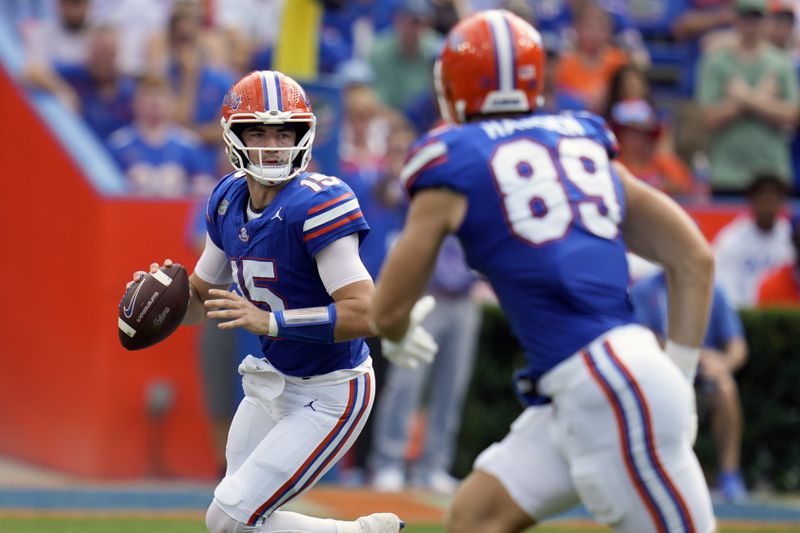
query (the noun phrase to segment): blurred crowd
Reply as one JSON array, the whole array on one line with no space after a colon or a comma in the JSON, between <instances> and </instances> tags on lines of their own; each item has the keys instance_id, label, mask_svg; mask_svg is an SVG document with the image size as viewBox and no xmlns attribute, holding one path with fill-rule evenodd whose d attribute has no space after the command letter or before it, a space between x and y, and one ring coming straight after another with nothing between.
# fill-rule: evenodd
<instances>
[{"instance_id":1,"label":"blurred crowd","mask_svg":"<svg viewBox=\"0 0 800 533\"><path fill-rule=\"evenodd\" d=\"M402 226L406 202L399 179L405 153L415 138L438 123L431 68L447 29L471 10L503 7L529 20L540 30L549 59L543 80L544 112L588 110L602 115L619 139L619 159L640 179L685 203L735 196L746 198L751 211L722 230L714 243L717 254L721 331L708 346L715 355L735 354L721 368L708 356L707 377L728 407L718 433L722 472L738 475L738 441L742 434L730 377L744 362L741 327L724 310L766 305L798 305L800 294L796 261L800 244L800 217L791 217L787 201L800 192L800 162L797 24L798 1L774 0L319 0L317 77L341 88L343 100L338 173L354 190L373 229L362 248L365 265L376 278L385 254ZM224 156L218 113L226 91L243 73L272 67L288 0L5 0L3 8L14 20L27 57L21 81L32 90L48 91L83 119L118 164L135 195L155 197L206 197L219 177L232 171ZM467 271L456 280L452 264L461 261L456 245L430 290L449 304L442 308L471 317L453 343L463 362L444 361L460 369L458 384L431 414L441 432L429 433L429 449L420 452L421 472L442 474L419 482L448 491L454 486L447 477L462 401L471 373L474 341L479 324L473 309L487 292ZM373 453L362 452L355 466L386 470L374 479L381 489L398 490L405 482L402 462L412 425L410 410L394 411L386 404L378 407ZM416 404L423 395L420 382L398 371L387 377L394 406ZM640 300L654 309L661 297L649 292ZM457 333L440 316L442 335ZM641 320L664 326L651 312ZM731 500L744 487L731 486Z\"/></svg>"},{"instance_id":2,"label":"blurred crowd","mask_svg":"<svg viewBox=\"0 0 800 533\"><path fill-rule=\"evenodd\" d=\"M435 124L437 112L430 67L442 44L442 35L455 21L472 10L502 6L532 21L541 32L550 60L545 79L545 111L588 109L604 116L619 138L621 159L643 180L684 201L695 200L714 194L743 194L759 174L776 175L792 193L798 192L796 165L800 160L800 144L795 135L798 109L795 2L788 0L541 0L316 0L322 15L308 22L317 25L317 76L344 89L345 108L340 155L344 178L355 173L368 180L381 173L391 137L404 128L419 134ZM136 194L169 196L207 193L217 177L227 172L217 124L218 107L228 86L248 70L270 68L280 40L286 0L41 0L29 2L7 1L27 53L23 80L29 87L53 92L65 106L80 114L113 155Z\"/></svg>"}]
</instances>

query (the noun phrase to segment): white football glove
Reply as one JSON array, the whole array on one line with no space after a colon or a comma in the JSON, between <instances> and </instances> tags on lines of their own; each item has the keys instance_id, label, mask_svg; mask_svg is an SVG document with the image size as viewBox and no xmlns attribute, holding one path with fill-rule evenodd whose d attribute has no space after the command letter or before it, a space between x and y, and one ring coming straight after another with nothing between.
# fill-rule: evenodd
<instances>
[{"instance_id":1,"label":"white football glove","mask_svg":"<svg viewBox=\"0 0 800 533\"><path fill-rule=\"evenodd\" d=\"M405 336L398 343L384 338L381 340L383 356L393 363L404 368L413 369L417 368L420 363L427 364L431 363L438 349L438 345L430 334L420 324L424 319L435 307L435 300L433 296L427 295L417 301L411 312L409 328Z\"/></svg>"}]
</instances>

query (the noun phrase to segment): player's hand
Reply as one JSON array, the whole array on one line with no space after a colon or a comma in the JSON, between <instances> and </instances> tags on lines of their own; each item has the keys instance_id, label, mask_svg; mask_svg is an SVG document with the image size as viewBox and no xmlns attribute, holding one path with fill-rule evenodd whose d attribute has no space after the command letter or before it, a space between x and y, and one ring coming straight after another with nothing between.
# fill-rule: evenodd
<instances>
[{"instance_id":1,"label":"player's hand","mask_svg":"<svg viewBox=\"0 0 800 533\"><path fill-rule=\"evenodd\" d=\"M210 289L209 294L215 299L209 299L204 302L208 318L231 319L218 324L220 329L231 329L240 327L258 335L267 335L269 328L269 313L260 309L235 292L216 289Z\"/></svg>"},{"instance_id":2,"label":"player's hand","mask_svg":"<svg viewBox=\"0 0 800 533\"><path fill-rule=\"evenodd\" d=\"M430 334L420 324L424 319L435 307L435 299L429 295L420 299L415 305L411 312L410 323L407 333L398 343L387 339L382 339L382 354L392 363L405 368L414 369L418 367L420 363L427 364L431 363L438 349L438 345Z\"/></svg>"},{"instance_id":3,"label":"player's hand","mask_svg":"<svg viewBox=\"0 0 800 533\"><path fill-rule=\"evenodd\" d=\"M132 276L132 280L126 284L126 290L130 288L130 286L139 281L143 277L148 273L144 271L135 271ZM149 267L149 273L155 273L160 267L159 263L151 263ZM172 265L173 261L170 259L165 259L163 266L168 267Z\"/></svg>"}]
</instances>

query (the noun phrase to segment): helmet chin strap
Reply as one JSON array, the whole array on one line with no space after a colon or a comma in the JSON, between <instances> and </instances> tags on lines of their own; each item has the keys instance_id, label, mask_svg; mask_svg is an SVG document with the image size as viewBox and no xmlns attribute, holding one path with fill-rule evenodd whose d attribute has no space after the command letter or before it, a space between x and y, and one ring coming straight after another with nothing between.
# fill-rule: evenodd
<instances>
[{"instance_id":1,"label":"helmet chin strap","mask_svg":"<svg viewBox=\"0 0 800 533\"><path fill-rule=\"evenodd\" d=\"M292 172L292 162L282 165L273 165L269 166L259 165L249 162L247 165L248 174L257 182L266 186L275 186L288 180Z\"/></svg>"}]
</instances>

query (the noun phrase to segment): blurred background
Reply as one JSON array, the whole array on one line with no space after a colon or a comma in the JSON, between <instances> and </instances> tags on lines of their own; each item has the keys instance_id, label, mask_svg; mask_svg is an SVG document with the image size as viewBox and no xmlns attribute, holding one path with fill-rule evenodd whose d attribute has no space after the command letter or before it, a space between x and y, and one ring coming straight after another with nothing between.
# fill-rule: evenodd
<instances>
[{"instance_id":1,"label":"blurred background","mask_svg":"<svg viewBox=\"0 0 800 533\"><path fill-rule=\"evenodd\" d=\"M800 203L800 168L797 1L782 0L0 0L0 220L5 258L0 264L0 287L7 300L0 313L0 531L8 514L58 509L127 509L130 503L201 513L221 472L227 424L242 394L236 367L245 354L258 352L258 341L245 333L222 333L213 325L182 329L162 344L141 352L125 352L117 340L115 311L132 271L168 257L192 268L204 242L203 206L217 179L230 172L219 126L219 107L229 86L252 69L278 69L298 80L309 91L318 123L312 163L314 170L340 177L355 190L372 230L361 251L373 277L402 225L406 202L398 180L405 152L414 139L439 122L430 69L449 27L471 11L502 6L532 22L542 34L549 58L543 80L544 112L592 111L603 116L620 141L620 159L641 179L671 195L687 210L716 250L718 286L697 389L701 427L697 450L723 518L781 523L784 531L800 531L800 358ZM447 399L430 392L451 377L435 370L403 382L375 356L378 379L393 386L379 393L372 421L353 450L324 480L332 487L349 487L368 503L374 495L394 495L422 514L421 522L437 522L457 479L467 475L478 452L503 435L522 407L513 394L511 376L523 359L488 286L465 269L457 247L444 256L430 289L443 302L441 333L455 336L449 356L463 371ZM631 257L632 297L641 321L663 335L665 302L656 267ZM460 313L471 313L468 327L456 330L446 324ZM387 438L387 419L400 420L399 437ZM151 491L137 500L124 487ZM331 505L322 486L318 505Z\"/></svg>"}]
</instances>

